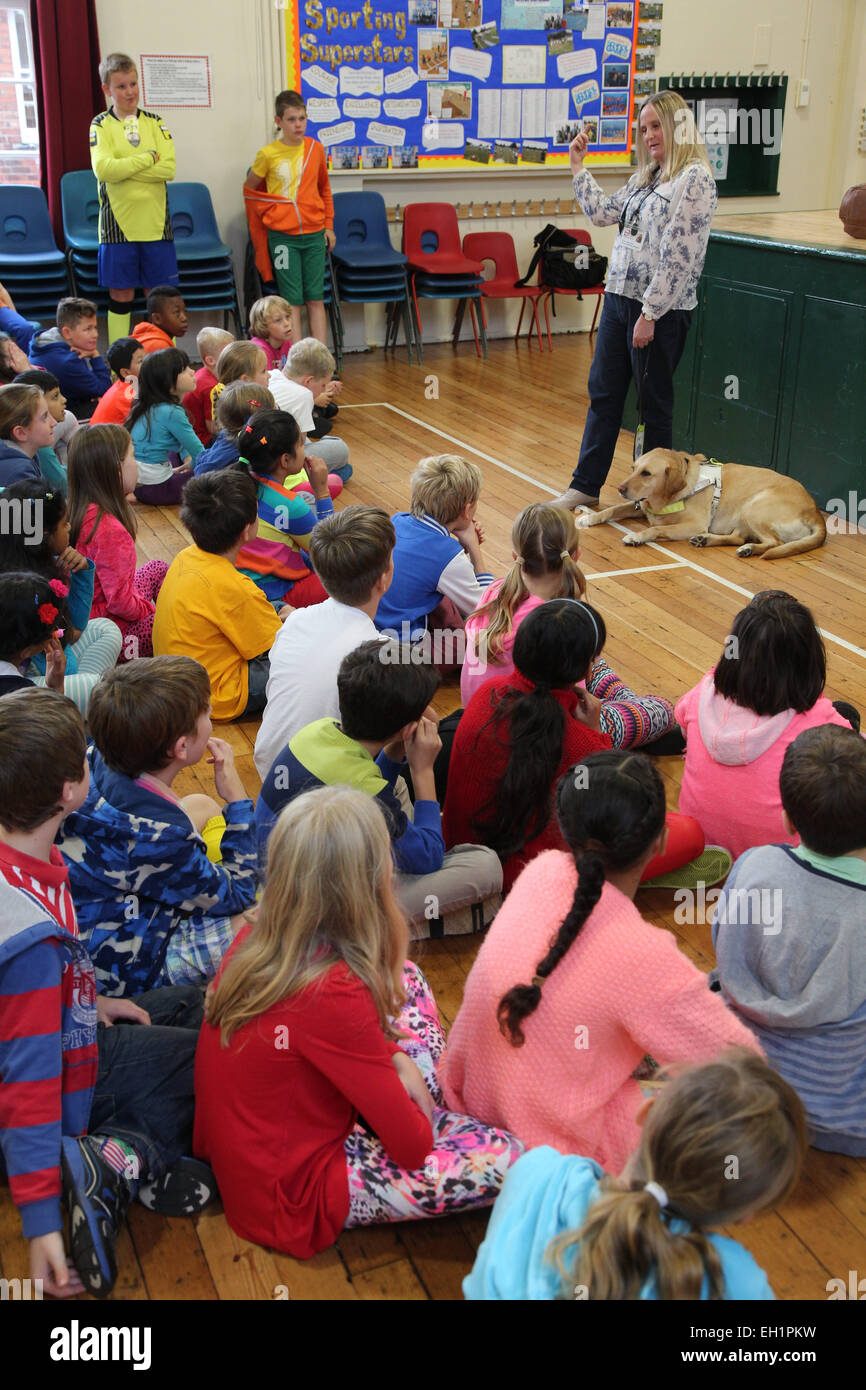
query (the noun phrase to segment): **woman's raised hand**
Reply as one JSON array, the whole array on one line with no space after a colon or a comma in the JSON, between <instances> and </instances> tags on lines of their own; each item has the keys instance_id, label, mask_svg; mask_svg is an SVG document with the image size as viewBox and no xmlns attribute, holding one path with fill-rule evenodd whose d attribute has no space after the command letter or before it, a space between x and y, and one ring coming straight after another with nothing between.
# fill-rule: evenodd
<instances>
[{"instance_id":1,"label":"woman's raised hand","mask_svg":"<svg viewBox=\"0 0 866 1390\"><path fill-rule=\"evenodd\" d=\"M576 174L581 170L584 158L586 154L589 142L589 136L586 131L582 131L574 138L569 147L569 155L572 172Z\"/></svg>"}]
</instances>

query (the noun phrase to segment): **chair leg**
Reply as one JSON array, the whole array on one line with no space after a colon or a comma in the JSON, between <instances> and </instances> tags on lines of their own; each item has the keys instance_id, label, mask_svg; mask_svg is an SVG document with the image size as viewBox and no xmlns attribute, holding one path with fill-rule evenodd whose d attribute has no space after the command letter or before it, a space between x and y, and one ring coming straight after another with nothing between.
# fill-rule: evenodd
<instances>
[{"instance_id":1,"label":"chair leg","mask_svg":"<svg viewBox=\"0 0 866 1390\"><path fill-rule=\"evenodd\" d=\"M483 316L480 319L478 327L479 329L484 360L486 361L488 357L488 353L486 329L486 325ZM473 325L474 327L475 316L473 312ZM470 307L472 307L472 301L470 301ZM476 351L477 349L477 337L476 339Z\"/></svg>"},{"instance_id":2,"label":"chair leg","mask_svg":"<svg viewBox=\"0 0 866 1390\"><path fill-rule=\"evenodd\" d=\"M459 340L466 308L466 299L459 299L452 336L452 344L455 348Z\"/></svg>"},{"instance_id":3,"label":"chair leg","mask_svg":"<svg viewBox=\"0 0 866 1390\"><path fill-rule=\"evenodd\" d=\"M521 299L521 306L517 329L515 335L515 342L518 342L522 325L526 305L527 301L525 297Z\"/></svg>"},{"instance_id":4,"label":"chair leg","mask_svg":"<svg viewBox=\"0 0 866 1390\"><path fill-rule=\"evenodd\" d=\"M540 323L537 310L537 300L532 300L532 313L535 327L538 339L540 353L544 351L544 347ZM531 324L528 333L528 339L531 345L532 337L532 326Z\"/></svg>"},{"instance_id":5,"label":"chair leg","mask_svg":"<svg viewBox=\"0 0 866 1390\"><path fill-rule=\"evenodd\" d=\"M549 305L551 296L548 294L544 299L543 303L545 318L546 330L548 346L549 351L552 351L552 343L549 314Z\"/></svg>"},{"instance_id":6,"label":"chair leg","mask_svg":"<svg viewBox=\"0 0 866 1390\"><path fill-rule=\"evenodd\" d=\"M415 348L417 360L419 367L423 362L423 347L421 330L413 311L413 305L412 300L407 295L405 303L408 328L411 330L412 341Z\"/></svg>"},{"instance_id":7,"label":"chair leg","mask_svg":"<svg viewBox=\"0 0 866 1390\"><path fill-rule=\"evenodd\" d=\"M479 325L475 309L475 301L470 298L469 303L470 319L472 327L476 351L476 355L481 356L479 340Z\"/></svg>"}]
</instances>

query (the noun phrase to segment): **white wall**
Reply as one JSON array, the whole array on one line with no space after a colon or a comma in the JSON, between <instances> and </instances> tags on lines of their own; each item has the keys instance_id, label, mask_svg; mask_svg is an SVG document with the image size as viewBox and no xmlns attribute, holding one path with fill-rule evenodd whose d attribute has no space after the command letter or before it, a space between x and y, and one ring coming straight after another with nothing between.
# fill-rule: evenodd
<instances>
[{"instance_id":1,"label":"white wall","mask_svg":"<svg viewBox=\"0 0 866 1390\"><path fill-rule=\"evenodd\" d=\"M778 197L722 199L719 213L807 210L838 205L846 186L866 180L866 155L856 154L856 130L866 97L866 0L665 0L661 47L657 52L656 75L687 72L786 72L789 78ZM255 151L271 135L271 99L282 84L283 56L279 13L270 1L152 0L139 8L110 0L96 0L102 51L209 53L213 64L214 110L165 111L177 146L177 178L202 180L210 186L222 235L234 248L239 276L247 230L239 186ZM560 198L563 224L587 225L565 214L573 194L567 171L504 172L426 177L363 174L334 177L334 191L363 187L381 190L389 206L420 200L503 203L548 200L544 218L515 216L465 221L460 232L486 228L508 230L514 235L520 268L528 266L533 237L546 220L555 220L554 199ZM362 347L381 338L383 319L378 307L346 306L347 347ZM423 306L425 341L450 337L451 306L428 301ZM589 326L595 302L563 304L555 327L560 331ZM488 315L493 336L514 331L518 307L496 304ZM755 70L755 27L766 23L771 26L769 65ZM795 85L802 72L811 82L811 102L805 110L794 107ZM608 255L615 229L593 229L594 245ZM624 169L598 175L603 186L614 189L626 175ZM392 240L399 246L400 227L392 226Z\"/></svg>"}]
</instances>

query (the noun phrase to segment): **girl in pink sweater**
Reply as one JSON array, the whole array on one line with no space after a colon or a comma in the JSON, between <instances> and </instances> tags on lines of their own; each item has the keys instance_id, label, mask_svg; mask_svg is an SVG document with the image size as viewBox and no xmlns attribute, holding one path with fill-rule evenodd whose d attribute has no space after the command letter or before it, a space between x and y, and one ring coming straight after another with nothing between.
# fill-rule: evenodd
<instances>
[{"instance_id":1,"label":"girl in pink sweater","mask_svg":"<svg viewBox=\"0 0 866 1390\"><path fill-rule=\"evenodd\" d=\"M679 802L680 811L698 820L708 841L725 847L735 859L750 848L767 844L799 844L798 834L788 834L783 823L779 779L786 750L803 730L826 724L850 727L850 723L823 693L826 677L826 652L810 610L782 591L764 591L736 616L718 665L678 702L675 713L686 734L687 746Z\"/></svg>"},{"instance_id":2,"label":"girl in pink sweater","mask_svg":"<svg viewBox=\"0 0 866 1390\"><path fill-rule=\"evenodd\" d=\"M487 1123L509 1129L531 1147L544 1144L592 1158L611 1172L618 1172L640 1137L636 1118L643 1095L634 1074L648 1053L660 1063L707 1060L732 1043L761 1052L752 1034L708 987L706 977L681 954L672 935L643 921L632 901L649 858L663 851L666 837L664 788L660 776L645 756L620 750L590 754L562 778L557 793L558 816L570 853L550 850L528 864L489 930L466 984L463 1003L450 1034L440 1074L447 1104Z\"/></svg>"},{"instance_id":3,"label":"girl in pink sweater","mask_svg":"<svg viewBox=\"0 0 866 1390\"><path fill-rule=\"evenodd\" d=\"M513 565L503 580L491 584L481 605L466 621L466 655L461 674L461 696L464 706L488 679L513 675L513 646L521 621L545 602L560 598L584 599L587 585L579 564L579 533L573 514L546 502L528 505L517 517L512 528ZM601 701L600 730L609 736L613 747L635 747L653 743L652 753L681 753L685 745L675 720L673 703L659 696L637 696L611 669L598 649L584 686Z\"/></svg>"},{"instance_id":4,"label":"girl in pink sweater","mask_svg":"<svg viewBox=\"0 0 866 1390\"><path fill-rule=\"evenodd\" d=\"M122 630L123 642L120 660L153 656L152 633L156 599L169 566L159 559L136 568L136 519L128 498L137 483L137 467L131 437L125 428L114 424L102 424L78 431L69 444L68 475L71 544L95 565L94 597L90 617L108 617Z\"/></svg>"}]
</instances>

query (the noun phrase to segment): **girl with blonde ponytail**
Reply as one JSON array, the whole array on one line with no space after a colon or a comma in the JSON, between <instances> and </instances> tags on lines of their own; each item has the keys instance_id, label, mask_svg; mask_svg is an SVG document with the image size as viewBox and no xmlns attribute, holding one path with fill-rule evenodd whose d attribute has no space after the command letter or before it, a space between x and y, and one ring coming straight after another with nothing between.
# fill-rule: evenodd
<instances>
[{"instance_id":1,"label":"girl with blonde ponytail","mask_svg":"<svg viewBox=\"0 0 866 1390\"><path fill-rule=\"evenodd\" d=\"M766 1300L774 1297L765 1274L737 1241L708 1232L714 1227L739 1224L784 1200L796 1185L807 1144L804 1110L794 1089L754 1053L733 1047L715 1060L680 1071L637 1111L643 1126L639 1144L620 1177L607 1176L597 1162L537 1147L518 1162L506 1181L464 1291L468 1299L709 1300Z\"/></svg>"},{"instance_id":2,"label":"girl with blonde ponytail","mask_svg":"<svg viewBox=\"0 0 866 1390\"><path fill-rule=\"evenodd\" d=\"M299 796L282 810L269 839L267 882L255 920L239 932L208 995L196 1062L195 1153L210 1156L230 1226L243 1237L305 1259L330 1245L343 1227L432 1216L493 1202L509 1166L524 1147L514 1137L444 1109L435 1073L445 1041L435 1002L422 973L406 959L409 929L393 894L390 834L382 810L368 794L345 787L322 787Z\"/></svg>"},{"instance_id":3,"label":"girl with blonde ponytail","mask_svg":"<svg viewBox=\"0 0 866 1390\"><path fill-rule=\"evenodd\" d=\"M573 514L551 503L533 503L523 509L514 522L511 539L514 563L504 579L489 585L484 603L466 620L466 654L461 676L461 697L465 707L486 680L513 674L513 646L521 621L545 602L561 598L585 599L586 580L578 564L580 534ZM601 701L600 730L609 736L613 747L635 747L653 744L649 751L661 753L681 752L685 745L676 723L673 703L659 696L638 696L612 671L598 648L584 684L587 690Z\"/></svg>"},{"instance_id":4,"label":"girl with blonde ponytail","mask_svg":"<svg viewBox=\"0 0 866 1390\"><path fill-rule=\"evenodd\" d=\"M661 1063L704 1060L733 1044L760 1051L752 1033L707 985L706 976L680 953L671 934L644 921L633 901L649 864L679 832L673 817L666 814L663 782L650 760L638 753L616 750L590 753L561 777L556 794L557 815L566 850L547 850L525 867L489 930L466 982L462 1005L451 1031L441 1073L446 1103L515 1133L531 1147L546 1143L563 1152L581 1153L618 1173L639 1138L637 1119L642 1097L634 1074L647 1053Z\"/></svg>"}]
</instances>

